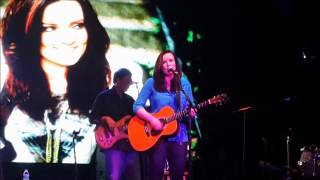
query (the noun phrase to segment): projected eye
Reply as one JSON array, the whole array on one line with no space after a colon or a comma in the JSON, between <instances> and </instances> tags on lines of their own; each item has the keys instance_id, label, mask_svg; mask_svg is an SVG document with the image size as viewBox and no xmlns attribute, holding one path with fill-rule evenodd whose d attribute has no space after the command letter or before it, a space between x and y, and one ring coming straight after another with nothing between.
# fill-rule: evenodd
<instances>
[{"instance_id":1,"label":"projected eye","mask_svg":"<svg viewBox=\"0 0 320 180\"><path fill-rule=\"evenodd\" d=\"M80 23L78 23L73 26L71 27L75 29L80 29L84 28L84 23L82 22Z\"/></svg>"},{"instance_id":2,"label":"projected eye","mask_svg":"<svg viewBox=\"0 0 320 180\"><path fill-rule=\"evenodd\" d=\"M43 32L51 32L55 30L57 28L53 26L43 26L42 29Z\"/></svg>"}]
</instances>

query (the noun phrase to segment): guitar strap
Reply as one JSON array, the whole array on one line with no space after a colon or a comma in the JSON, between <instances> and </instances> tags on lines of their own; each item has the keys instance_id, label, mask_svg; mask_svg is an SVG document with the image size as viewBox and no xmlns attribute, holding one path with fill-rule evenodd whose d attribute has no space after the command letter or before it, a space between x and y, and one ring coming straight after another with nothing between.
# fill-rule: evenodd
<instances>
[{"instance_id":1,"label":"guitar strap","mask_svg":"<svg viewBox=\"0 0 320 180\"><path fill-rule=\"evenodd\" d=\"M189 104L189 107L193 107L194 105L194 104L191 100L187 93L185 92L183 88L181 88L181 90L186 97L187 100Z\"/></svg>"},{"instance_id":2,"label":"guitar strap","mask_svg":"<svg viewBox=\"0 0 320 180\"><path fill-rule=\"evenodd\" d=\"M194 105L194 104L191 100L187 93L184 90L181 84L181 79L179 82L178 90L177 88L176 95L176 99L178 107L179 110L182 111L181 97L180 93L181 95L181 91L184 94L189 104L189 107L193 107Z\"/></svg>"},{"instance_id":3,"label":"guitar strap","mask_svg":"<svg viewBox=\"0 0 320 180\"><path fill-rule=\"evenodd\" d=\"M176 100L179 112L180 110L181 112L181 106L182 108L181 103L181 95L180 97L181 92L182 91L178 90L176 92Z\"/></svg>"},{"instance_id":4,"label":"guitar strap","mask_svg":"<svg viewBox=\"0 0 320 180\"><path fill-rule=\"evenodd\" d=\"M175 96L177 107L178 107L178 111L181 111L181 106L182 108L181 103L181 91L182 87L181 84L181 80L180 76L176 75L174 76L175 80L175 84L176 90L175 88L176 94L176 98Z\"/></svg>"},{"instance_id":5,"label":"guitar strap","mask_svg":"<svg viewBox=\"0 0 320 180\"><path fill-rule=\"evenodd\" d=\"M178 85L178 87L176 91L177 92L176 95L177 96L176 99L178 104L178 108L181 112L182 108L181 101L181 95L180 97L181 92L182 90L182 92L186 97L187 100L189 104L189 107L193 107L194 105L194 104L191 100L187 93L184 90L182 86L181 79L182 78L176 75L175 78L176 78L180 79L177 81Z\"/></svg>"}]
</instances>

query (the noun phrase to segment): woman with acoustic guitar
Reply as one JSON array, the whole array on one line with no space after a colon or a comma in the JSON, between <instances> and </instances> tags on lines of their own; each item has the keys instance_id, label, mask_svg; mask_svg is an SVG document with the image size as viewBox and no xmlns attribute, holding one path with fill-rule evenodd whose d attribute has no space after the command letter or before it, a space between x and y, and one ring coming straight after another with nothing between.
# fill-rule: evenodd
<instances>
[{"instance_id":1,"label":"woman with acoustic guitar","mask_svg":"<svg viewBox=\"0 0 320 180\"><path fill-rule=\"evenodd\" d=\"M155 64L154 73L153 78L149 78L145 83L138 97L133 106L133 110L137 116L147 122L152 129L151 133L164 135L155 142L149 150L150 156L149 174L151 180L161 180L163 176L166 160L168 161L171 180L182 180L186 163L187 147L188 141L186 125L184 120L180 119L172 126L164 122L167 115L170 116L174 112L185 110L190 107L190 103L193 102L193 98L191 86L188 80L182 76L181 68L178 65L176 54L167 50L160 53ZM194 117L196 114L196 108L192 108L188 112L189 116ZM148 112L145 107L147 100L150 100L150 109ZM162 133L166 131L171 131L168 129L176 129L174 132ZM158 113L161 112L159 117L152 113ZM140 140L142 144L147 141L143 141L141 136ZM170 136L165 136L169 134L173 134ZM150 137L152 135L146 135Z\"/></svg>"}]
</instances>

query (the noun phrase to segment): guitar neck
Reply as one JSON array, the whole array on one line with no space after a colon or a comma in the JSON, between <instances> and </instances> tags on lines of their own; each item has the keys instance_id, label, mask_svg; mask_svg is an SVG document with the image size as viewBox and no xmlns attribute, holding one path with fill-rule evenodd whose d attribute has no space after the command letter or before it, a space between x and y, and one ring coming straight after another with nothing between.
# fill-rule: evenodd
<instances>
[{"instance_id":1,"label":"guitar neck","mask_svg":"<svg viewBox=\"0 0 320 180\"><path fill-rule=\"evenodd\" d=\"M190 109L188 108L184 110L176 113L169 117L163 119L167 122L168 122L168 123L177 119L180 119L184 117L188 114ZM200 109L206 106L211 104L210 101L211 100L207 100L205 101L200 103L195 106L196 109Z\"/></svg>"}]
</instances>

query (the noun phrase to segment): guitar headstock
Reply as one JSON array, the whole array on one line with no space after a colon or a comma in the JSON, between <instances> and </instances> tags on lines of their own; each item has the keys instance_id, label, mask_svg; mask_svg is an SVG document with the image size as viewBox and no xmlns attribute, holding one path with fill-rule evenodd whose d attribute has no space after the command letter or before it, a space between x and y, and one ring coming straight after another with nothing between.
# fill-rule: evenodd
<instances>
[{"instance_id":1,"label":"guitar headstock","mask_svg":"<svg viewBox=\"0 0 320 180\"><path fill-rule=\"evenodd\" d=\"M212 97L212 98L208 100L209 104L221 105L225 103L225 102L229 100L229 98L226 93L221 94L217 95L216 95Z\"/></svg>"}]
</instances>

